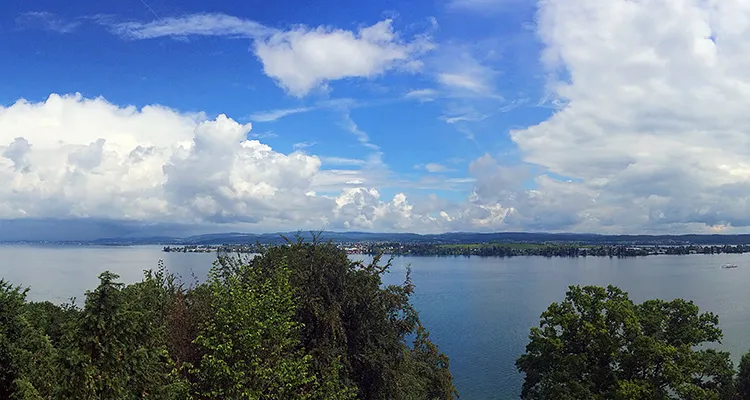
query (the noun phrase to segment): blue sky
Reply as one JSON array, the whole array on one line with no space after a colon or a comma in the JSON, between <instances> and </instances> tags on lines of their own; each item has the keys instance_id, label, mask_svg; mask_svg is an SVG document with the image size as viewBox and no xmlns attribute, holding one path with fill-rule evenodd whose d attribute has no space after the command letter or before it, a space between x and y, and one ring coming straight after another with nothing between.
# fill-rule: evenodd
<instances>
[{"instance_id":1,"label":"blue sky","mask_svg":"<svg viewBox=\"0 0 750 400\"><path fill-rule=\"evenodd\" d=\"M241 229L251 231L309 228L434 232L456 230L522 230L636 232L737 230L746 225L736 187L745 183L741 153L721 154L728 147L744 143L744 132L725 133L721 126L674 99L690 97L699 81L706 88L723 88L719 80L740 84L745 80L721 65L745 65L720 51L741 42L719 17L747 12L730 5L710 9L697 0L657 1L661 22L647 8L624 1L492 0L373 1L361 3L280 1L276 2L127 0L116 2L6 2L0 6L0 88L0 167L13 190L0 193L0 219L63 219L184 223L210 230ZM704 183L705 195L685 192L676 176L690 176ZM696 160L695 146L715 137L732 137ZM672 63L643 64L646 54ZM725 97L697 110L721 109ZM691 136L677 124L693 118ZM734 196L713 197L719 191L731 191Z\"/></svg>"},{"instance_id":2,"label":"blue sky","mask_svg":"<svg viewBox=\"0 0 750 400\"><path fill-rule=\"evenodd\" d=\"M80 93L87 97L102 96L114 104L139 106L160 104L184 111L203 111L212 116L223 112L236 120L253 122L255 133L272 132L277 136L264 138L273 148L290 152L295 143L316 143L309 151L328 156L362 158L369 154L342 125L340 112L327 108L266 122L254 121L251 116L266 111L313 107L329 102L351 102L351 118L383 150L383 161L397 173L421 174L413 168L415 164L446 163L451 157L466 160L459 167L487 152L513 154L514 148L508 137L508 130L537 122L549 112L535 107L542 97L543 76L537 58L539 45L528 25L533 22L534 3L517 1L500 6L489 4L482 11L439 1L402 2L370 2L342 8L340 2L192 2L130 0L122 2L78 2L71 4L56 1L4 4L0 56L14 62L2 63L0 73L13 78L0 83L0 98L6 106L21 98L36 101L45 99L51 93ZM355 30L393 17L393 28L404 36L428 34L437 48L425 57L425 66L418 73L390 71L368 78L351 77L328 82L329 90L314 90L301 98L289 94L262 72L262 65L253 54L251 39L190 36L128 41L109 33L107 26L95 22L97 16L115 21L149 22L158 19L197 14L220 13L258 22L271 28L288 29L300 24ZM481 77L487 97L464 92L452 95L435 80L447 61L460 74L464 67L455 57L464 57L497 75ZM405 98L406 93L417 90L444 90L435 101L422 102ZM483 119L452 124L444 122L450 117ZM465 138L470 131L474 141ZM463 176L459 171L447 175Z\"/></svg>"}]
</instances>

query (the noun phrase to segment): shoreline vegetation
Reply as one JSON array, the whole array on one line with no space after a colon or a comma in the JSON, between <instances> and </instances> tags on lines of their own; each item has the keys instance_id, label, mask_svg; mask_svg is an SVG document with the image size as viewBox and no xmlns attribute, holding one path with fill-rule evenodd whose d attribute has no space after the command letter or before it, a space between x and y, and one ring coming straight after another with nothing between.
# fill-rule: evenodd
<instances>
[{"instance_id":1,"label":"shoreline vegetation","mask_svg":"<svg viewBox=\"0 0 750 400\"><path fill-rule=\"evenodd\" d=\"M460 256L499 257L533 256L552 257L637 257L661 255L718 254L741 254L750 252L750 245L738 244L712 245L614 245L604 244L596 245L571 243L567 244L553 243L487 243L453 244L394 243L340 243L336 245L348 254L404 256L437 256L441 257ZM163 246L163 252L238 254L258 253L271 246L260 244L250 245L238 244L227 244L223 245L201 245Z\"/></svg>"}]
</instances>

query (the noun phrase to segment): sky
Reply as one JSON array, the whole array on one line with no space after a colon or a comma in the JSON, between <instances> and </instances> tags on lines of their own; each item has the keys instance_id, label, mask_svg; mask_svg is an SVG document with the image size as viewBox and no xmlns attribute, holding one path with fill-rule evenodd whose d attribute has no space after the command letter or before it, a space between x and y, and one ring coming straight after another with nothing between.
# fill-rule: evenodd
<instances>
[{"instance_id":1,"label":"sky","mask_svg":"<svg viewBox=\"0 0 750 400\"><path fill-rule=\"evenodd\" d=\"M608 233L750 233L750 3L742 0L379 0L360 2L282 0L271 2L224 0L14 1L0 3L0 183L0 240L46 233L104 236L133 233L319 230L433 233L461 231L530 231Z\"/></svg>"}]
</instances>

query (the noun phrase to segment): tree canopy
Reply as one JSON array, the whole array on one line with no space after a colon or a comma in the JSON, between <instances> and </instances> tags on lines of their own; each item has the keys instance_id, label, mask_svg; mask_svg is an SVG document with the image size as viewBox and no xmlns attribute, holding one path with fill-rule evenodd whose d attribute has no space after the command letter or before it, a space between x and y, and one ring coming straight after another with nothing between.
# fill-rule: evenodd
<instances>
[{"instance_id":1,"label":"tree canopy","mask_svg":"<svg viewBox=\"0 0 750 400\"><path fill-rule=\"evenodd\" d=\"M390 267L378 257L368 263L350 261L344 252L331 243L304 242L300 239L281 246L261 249L255 257L221 254L205 282L185 286L162 265L155 271L147 271L141 282L125 286L112 272L101 273L99 287L86 293L83 306L26 302L26 291L0 280L0 398L21 399L295 399L452 399L457 396L446 356L438 351L409 300L414 290L408 274L403 284L384 286L380 277Z\"/></svg>"},{"instance_id":2,"label":"tree canopy","mask_svg":"<svg viewBox=\"0 0 750 400\"><path fill-rule=\"evenodd\" d=\"M525 399L731 399L734 391L733 377L734 371L728 353L697 346L719 342L722 337L717 316L711 313L701 313L694 303L680 299L670 301L650 300L638 305L631 301L626 293L615 287L571 286L563 302L552 304L541 316L540 326L532 328L526 351L517 361L517 368L526 375L521 397Z\"/></svg>"}]
</instances>

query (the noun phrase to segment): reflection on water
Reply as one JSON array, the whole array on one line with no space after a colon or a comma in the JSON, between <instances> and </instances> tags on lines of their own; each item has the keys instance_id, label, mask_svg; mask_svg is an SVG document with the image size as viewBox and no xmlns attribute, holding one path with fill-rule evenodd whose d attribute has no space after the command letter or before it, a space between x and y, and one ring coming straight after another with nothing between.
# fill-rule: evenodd
<instances>
[{"instance_id":1,"label":"reflection on water","mask_svg":"<svg viewBox=\"0 0 750 400\"><path fill-rule=\"evenodd\" d=\"M750 295L746 282L750 281L750 255L723 255L659 256L625 259L593 258L565 259L561 258L523 257L508 259L403 257L395 259L393 268L386 278L386 283L401 283L410 263L416 290L414 300L422 319L443 351L450 356L455 381L463 400L518 398L522 378L515 370L514 361L524 351L529 328L538 323L538 316L551 302L561 300L568 285L576 284L615 285L627 291L638 302L653 298L672 299L678 297L694 300L703 310L718 313L725 336L722 348L732 352L735 362L750 346ZM211 254L162 253L159 246L117 247L70 247L0 246L0 276L12 282L31 287L30 299L62 303L74 295L80 299L85 291L96 287L99 272L110 270L120 275L128 283L140 280L144 269L155 268L159 259L163 259L168 268L190 282L192 275L204 279L215 256ZM739 265L738 269L721 269L726 262Z\"/></svg>"}]
</instances>

